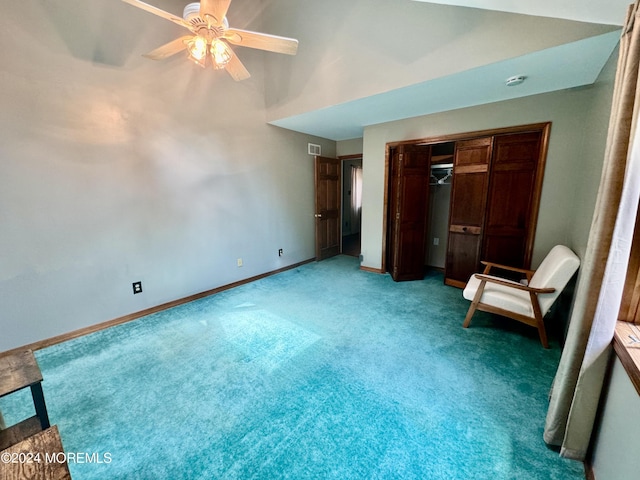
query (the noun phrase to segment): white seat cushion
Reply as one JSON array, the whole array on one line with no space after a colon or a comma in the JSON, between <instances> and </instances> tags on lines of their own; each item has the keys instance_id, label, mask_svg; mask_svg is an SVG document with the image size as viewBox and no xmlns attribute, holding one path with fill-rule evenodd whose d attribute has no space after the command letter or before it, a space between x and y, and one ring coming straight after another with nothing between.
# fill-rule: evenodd
<instances>
[{"instance_id":1,"label":"white seat cushion","mask_svg":"<svg viewBox=\"0 0 640 480\"><path fill-rule=\"evenodd\" d=\"M568 282L578 268L580 263L578 257L568 248L562 245L557 245L549 253L533 276L529 284L533 288L555 288L554 293L538 294L537 296L542 316L545 315ZM530 298L530 294L526 291L487 282L480 302L499 308L530 317L534 317L533 309ZM472 302L481 281L472 274L463 292L464 298ZM499 277L492 277L511 283L518 284Z\"/></svg>"},{"instance_id":2,"label":"white seat cushion","mask_svg":"<svg viewBox=\"0 0 640 480\"><path fill-rule=\"evenodd\" d=\"M487 282L480 302L530 317L534 316L529 293L525 291L505 286ZM469 280L463 292L464 298L472 302L476 293L481 281L473 275ZM497 277L493 277L516 285L520 285L516 282L513 282Z\"/></svg>"}]
</instances>

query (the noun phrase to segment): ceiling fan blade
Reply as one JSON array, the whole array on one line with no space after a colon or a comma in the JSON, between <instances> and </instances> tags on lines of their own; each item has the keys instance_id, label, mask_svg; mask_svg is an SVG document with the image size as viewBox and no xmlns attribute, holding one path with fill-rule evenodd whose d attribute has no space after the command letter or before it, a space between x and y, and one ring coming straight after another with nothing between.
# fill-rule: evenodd
<instances>
[{"instance_id":1,"label":"ceiling fan blade","mask_svg":"<svg viewBox=\"0 0 640 480\"><path fill-rule=\"evenodd\" d=\"M143 2L138 0L121 0L124 2L170 21L188 29L191 30L191 25L184 21L182 18L165 11L156 7Z\"/></svg>"},{"instance_id":2,"label":"ceiling fan blade","mask_svg":"<svg viewBox=\"0 0 640 480\"><path fill-rule=\"evenodd\" d=\"M163 45L148 53L143 55L145 57L154 60L162 60L171 56L178 53L183 50L187 48L186 42L190 40L192 36L188 35L186 36L180 37L164 45Z\"/></svg>"},{"instance_id":3,"label":"ceiling fan blade","mask_svg":"<svg viewBox=\"0 0 640 480\"><path fill-rule=\"evenodd\" d=\"M213 17L215 26L219 26L222 25L230 4L232 0L200 0L200 17L204 19L206 15Z\"/></svg>"},{"instance_id":4,"label":"ceiling fan blade","mask_svg":"<svg viewBox=\"0 0 640 480\"><path fill-rule=\"evenodd\" d=\"M283 37L261 33L231 28L226 30L224 37L232 44L247 47L285 54L296 55L298 44L298 40L291 38Z\"/></svg>"},{"instance_id":5,"label":"ceiling fan blade","mask_svg":"<svg viewBox=\"0 0 640 480\"><path fill-rule=\"evenodd\" d=\"M246 79L250 77L251 75L240 60L235 53L233 53L229 62L225 65L225 69L229 74L235 81L241 81Z\"/></svg>"}]
</instances>

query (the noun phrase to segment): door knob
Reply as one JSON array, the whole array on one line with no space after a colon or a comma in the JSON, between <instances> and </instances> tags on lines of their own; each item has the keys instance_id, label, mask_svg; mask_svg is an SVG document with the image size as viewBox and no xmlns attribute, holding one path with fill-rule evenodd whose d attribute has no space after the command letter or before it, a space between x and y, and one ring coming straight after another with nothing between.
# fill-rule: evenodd
<instances>
[{"instance_id":1,"label":"door knob","mask_svg":"<svg viewBox=\"0 0 640 480\"><path fill-rule=\"evenodd\" d=\"M320 214L315 214L315 216L314 214L315 218L322 218L322 215Z\"/></svg>"}]
</instances>

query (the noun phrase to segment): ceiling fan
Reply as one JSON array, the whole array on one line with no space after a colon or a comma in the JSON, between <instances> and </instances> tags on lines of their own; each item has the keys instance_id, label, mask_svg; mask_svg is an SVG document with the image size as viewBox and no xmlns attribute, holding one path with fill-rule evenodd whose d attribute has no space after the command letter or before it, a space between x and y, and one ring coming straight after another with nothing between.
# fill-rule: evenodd
<instances>
[{"instance_id":1,"label":"ceiling fan","mask_svg":"<svg viewBox=\"0 0 640 480\"><path fill-rule=\"evenodd\" d=\"M186 5L182 18L151 5L138 0L123 0L124 2L173 22L189 30L193 34L180 37L144 55L145 57L155 60L161 60L187 49L190 59L204 68L209 63L216 69L225 69L235 81L240 81L249 78L250 74L228 44L236 45L284 54L295 55L297 51L298 41L294 39L239 29L230 28L226 16L231 0L204 0Z\"/></svg>"}]
</instances>

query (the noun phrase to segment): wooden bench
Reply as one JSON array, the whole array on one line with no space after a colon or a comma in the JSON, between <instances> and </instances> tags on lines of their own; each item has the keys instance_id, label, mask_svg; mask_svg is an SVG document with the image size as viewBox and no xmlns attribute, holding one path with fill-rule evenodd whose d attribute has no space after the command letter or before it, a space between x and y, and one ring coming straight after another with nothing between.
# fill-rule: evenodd
<instances>
[{"instance_id":1,"label":"wooden bench","mask_svg":"<svg viewBox=\"0 0 640 480\"><path fill-rule=\"evenodd\" d=\"M10 446L16 444L33 435L50 427L49 420L41 383L42 375L32 351L26 351L0 357L0 398L25 388L30 387L36 415L0 431L0 451Z\"/></svg>"},{"instance_id":2,"label":"wooden bench","mask_svg":"<svg viewBox=\"0 0 640 480\"><path fill-rule=\"evenodd\" d=\"M54 426L39 432L0 452L0 479L5 480L34 480L38 479L57 480L67 480L71 478L57 426Z\"/></svg>"}]
</instances>

